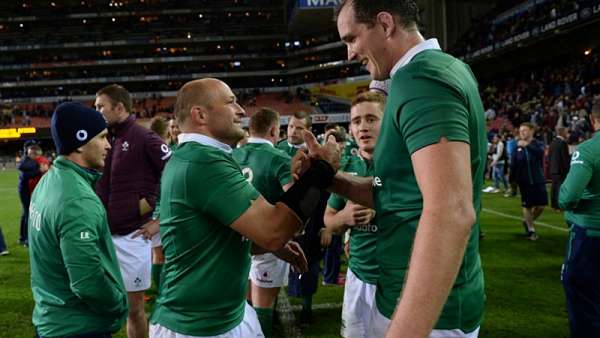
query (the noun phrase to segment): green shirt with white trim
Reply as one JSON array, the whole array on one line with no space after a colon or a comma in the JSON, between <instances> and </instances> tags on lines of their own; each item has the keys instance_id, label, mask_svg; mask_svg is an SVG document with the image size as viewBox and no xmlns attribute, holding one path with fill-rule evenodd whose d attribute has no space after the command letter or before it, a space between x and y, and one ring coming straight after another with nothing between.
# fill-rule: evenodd
<instances>
[{"instance_id":1,"label":"green shirt with white trim","mask_svg":"<svg viewBox=\"0 0 600 338\"><path fill-rule=\"evenodd\" d=\"M592 138L580 144L576 152L572 153L571 166L568 174L560 189L559 198L559 206L566 210L565 217L568 221L593 230L600 231L600 132L596 132Z\"/></svg>"},{"instance_id":2,"label":"green shirt with white trim","mask_svg":"<svg viewBox=\"0 0 600 338\"><path fill-rule=\"evenodd\" d=\"M276 146L276 148L281 150L283 151L291 157L293 157L297 152L300 148L299 146L295 146L290 144L287 140L283 139L285 140L280 141Z\"/></svg>"},{"instance_id":3,"label":"green shirt with white trim","mask_svg":"<svg viewBox=\"0 0 600 338\"><path fill-rule=\"evenodd\" d=\"M423 197L416 180L410 156L422 148L439 142L441 138L469 144L473 195L473 205L478 218L473 226L459 272L434 329L460 329L468 333L476 329L481 323L484 307L484 282L479 253L479 215L481 208L481 192L487 147L484 113L476 80L468 66L459 60L438 50L426 50L417 54L412 60L393 75L381 129L374 155L375 176L373 181L378 231L377 254L380 271L376 295L376 303L379 311L388 318L391 318L403 288L416 230L423 208Z\"/></svg>"},{"instance_id":4,"label":"green shirt with white trim","mask_svg":"<svg viewBox=\"0 0 600 338\"><path fill-rule=\"evenodd\" d=\"M290 168L291 158L286 153L269 143L256 143L248 142L247 144L237 149L233 150L232 156L242 169L242 172L246 178L261 194L266 200L273 204L276 202L283 193L282 187L291 182L292 178Z\"/></svg>"},{"instance_id":5,"label":"green shirt with white trim","mask_svg":"<svg viewBox=\"0 0 600 338\"><path fill-rule=\"evenodd\" d=\"M377 225L372 222L367 225L355 226L351 228L350 237L350 246L349 267L352 271L361 281L371 284L376 284L378 276L378 266L376 254L377 230ZM340 170L358 176L365 177L373 175L373 168L372 164L367 162L357 155L349 157L345 166L340 168ZM338 211L343 210L347 202L344 198L336 194L332 194L328 201L328 206Z\"/></svg>"},{"instance_id":6,"label":"green shirt with white trim","mask_svg":"<svg viewBox=\"0 0 600 338\"><path fill-rule=\"evenodd\" d=\"M214 146L191 141L179 145L166 165L161 182L160 230L165 258L165 275L160 294L150 320L154 324L158 324L180 334L199 336L212 336L222 334L236 327L243 319L248 275L250 267L250 252L251 242L229 227L237 219L248 209L259 194L245 179L239 166L227 152Z\"/></svg>"}]
</instances>

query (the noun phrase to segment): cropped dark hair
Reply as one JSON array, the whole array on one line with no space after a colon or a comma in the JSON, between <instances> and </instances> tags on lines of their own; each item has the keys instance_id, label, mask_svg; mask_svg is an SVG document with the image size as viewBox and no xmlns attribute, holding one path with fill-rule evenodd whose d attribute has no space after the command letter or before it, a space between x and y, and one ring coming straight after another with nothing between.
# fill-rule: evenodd
<instances>
[{"instance_id":1,"label":"cropped dark hair","mask_svg":"<svg viewBox=\"0 0 600 338\"><path fill-rule=\"evenodd\" d=\"M122 103L125 109L130 114L132 110L132 99L130 94L123 86L116 84L111 84L100 89L96 94L96 96L106 95L110 100L113 106L117 105L118 103Z\"/></svg>"},{"instance_id":2,"label":"cropped dark hair","mask_svg":"<svg viewBox=\"0 0 600 338\"><path fill-rule=\"evenodd\" d=\"M253 114L250 119L249 126L250 131L252 135L260 136L264 136L268 133L269 129L279 121L279 114L275 111L269 108L263 107Z\"/></svg>"},{"instance_id":3,"label":"cropped dark hair","mask_svg":"<svg viewBox=\"0 0 600 338\"><path fill-rule=\"evenodd\" d=\"M310 128L312 124L312 120L310 115L307 112L303 111L299 111L295 113L294 113L293 117L297 119L303 119L305 120L306 128Z\"/></svg>"},{"instance_id":4,"label":"cropped dark hair","mask_svg":"<svg viewBox=\"0 0 600 338\"><path fill-rule=\"evenodd\" d=\"M399 18L401 24L404 28L417 27L420 21L419 14L419 10L415 0L342 0L336 9L335 14L336 20L343 8L348 5L352 6L355 14L355 20L359 23L363 23L370 27L374 26L378 12L387 12Z\"/></svg>"}]
</instances>

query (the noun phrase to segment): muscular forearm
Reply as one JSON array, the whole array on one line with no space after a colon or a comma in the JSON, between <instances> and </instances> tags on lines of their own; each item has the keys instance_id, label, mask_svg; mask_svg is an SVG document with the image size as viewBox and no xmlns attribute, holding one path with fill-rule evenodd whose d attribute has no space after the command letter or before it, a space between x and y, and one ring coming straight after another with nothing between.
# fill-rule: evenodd
<instances>
[{"instance_id":1,"label":"muscular forearm","mask_svg":"<svg viewBox=\"0 0 600 338\"><path fill-rule=\"evenodd\" d=\"M428 337L432 329L437 321L458 273L470 233L471 226L474 221L474 211L469 212L473 217L467 217L455 211L438 209L438 210L424 210L416 235L410 263L410 267L401 299L398 305L386 338L407 337Z\"/></svg>"},{"instance_id":2,"label":"muscular forearm","mask_svg":"<svg viewBox=\"0 0 600 338\"><path fill-rule=\"evenodd\" d=\"M335 175L332 185L327 189L330 191L346 198L356 203L370 208L374 207L372 192L372 185L373 177L361 177L340 172Z\"/></svg>"}]
</instances>

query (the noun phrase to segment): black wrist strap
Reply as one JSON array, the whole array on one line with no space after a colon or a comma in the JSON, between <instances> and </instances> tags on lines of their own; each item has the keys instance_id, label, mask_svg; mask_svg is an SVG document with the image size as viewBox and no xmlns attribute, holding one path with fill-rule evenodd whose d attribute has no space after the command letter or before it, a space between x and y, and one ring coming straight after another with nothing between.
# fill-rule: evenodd
<instances>
[{"instance_id":1,"label":"black wrist strap","mask_svg":"<svg viewBox=\"0 0 600 338\"><path fill-rule=\"evenodd\" d=\"M304 225L316 207L320 199L321 191L325 189L331 185L335 172L329 163L323 160L316 160L302 177L298 181L293 184L291 188L282 195L279 201L289 207L301 220Z\"/></svg>"}]
</instances>

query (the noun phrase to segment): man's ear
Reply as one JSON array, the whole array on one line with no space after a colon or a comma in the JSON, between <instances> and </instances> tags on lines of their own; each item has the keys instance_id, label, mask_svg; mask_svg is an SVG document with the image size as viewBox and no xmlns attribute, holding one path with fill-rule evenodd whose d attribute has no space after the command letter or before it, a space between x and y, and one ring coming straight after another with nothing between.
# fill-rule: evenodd
<instances>
[{"instance_id":1,"label":"man's ear","mask_svg":"<svg viewBox=\"0 0 600 338\"><path fill-rule=\"evenodd\" d=\"M397 28L398 28L399 22L396 21L393 15L387 12L380 12L379 14L378 12L376 19L376 23L380 25L385 33L385 37L387 38L391 38Z\"/></svg>"},{"instance_id":2,"label":"man's ear","mask_svg":"<svg viewBox=\"0 0 600 338\"><path fill-rule=\"evenodd\" d=\"M269 131L269 135L273 138L278 139L279 137L279 127L276 125L272 125Z\"/></svg>"},{"instance_id":3,"label":"man's ear","mask_svg":"<svg viewBox=\"0 0 600 338\"><path fill-rule=\"evenodd\" d=\"M196 124L201 125L205 125L209 116L208 110L205 107L197 105L196 106L192 106L190 109L190 117Z\"/></svg>"}]
</instances>

